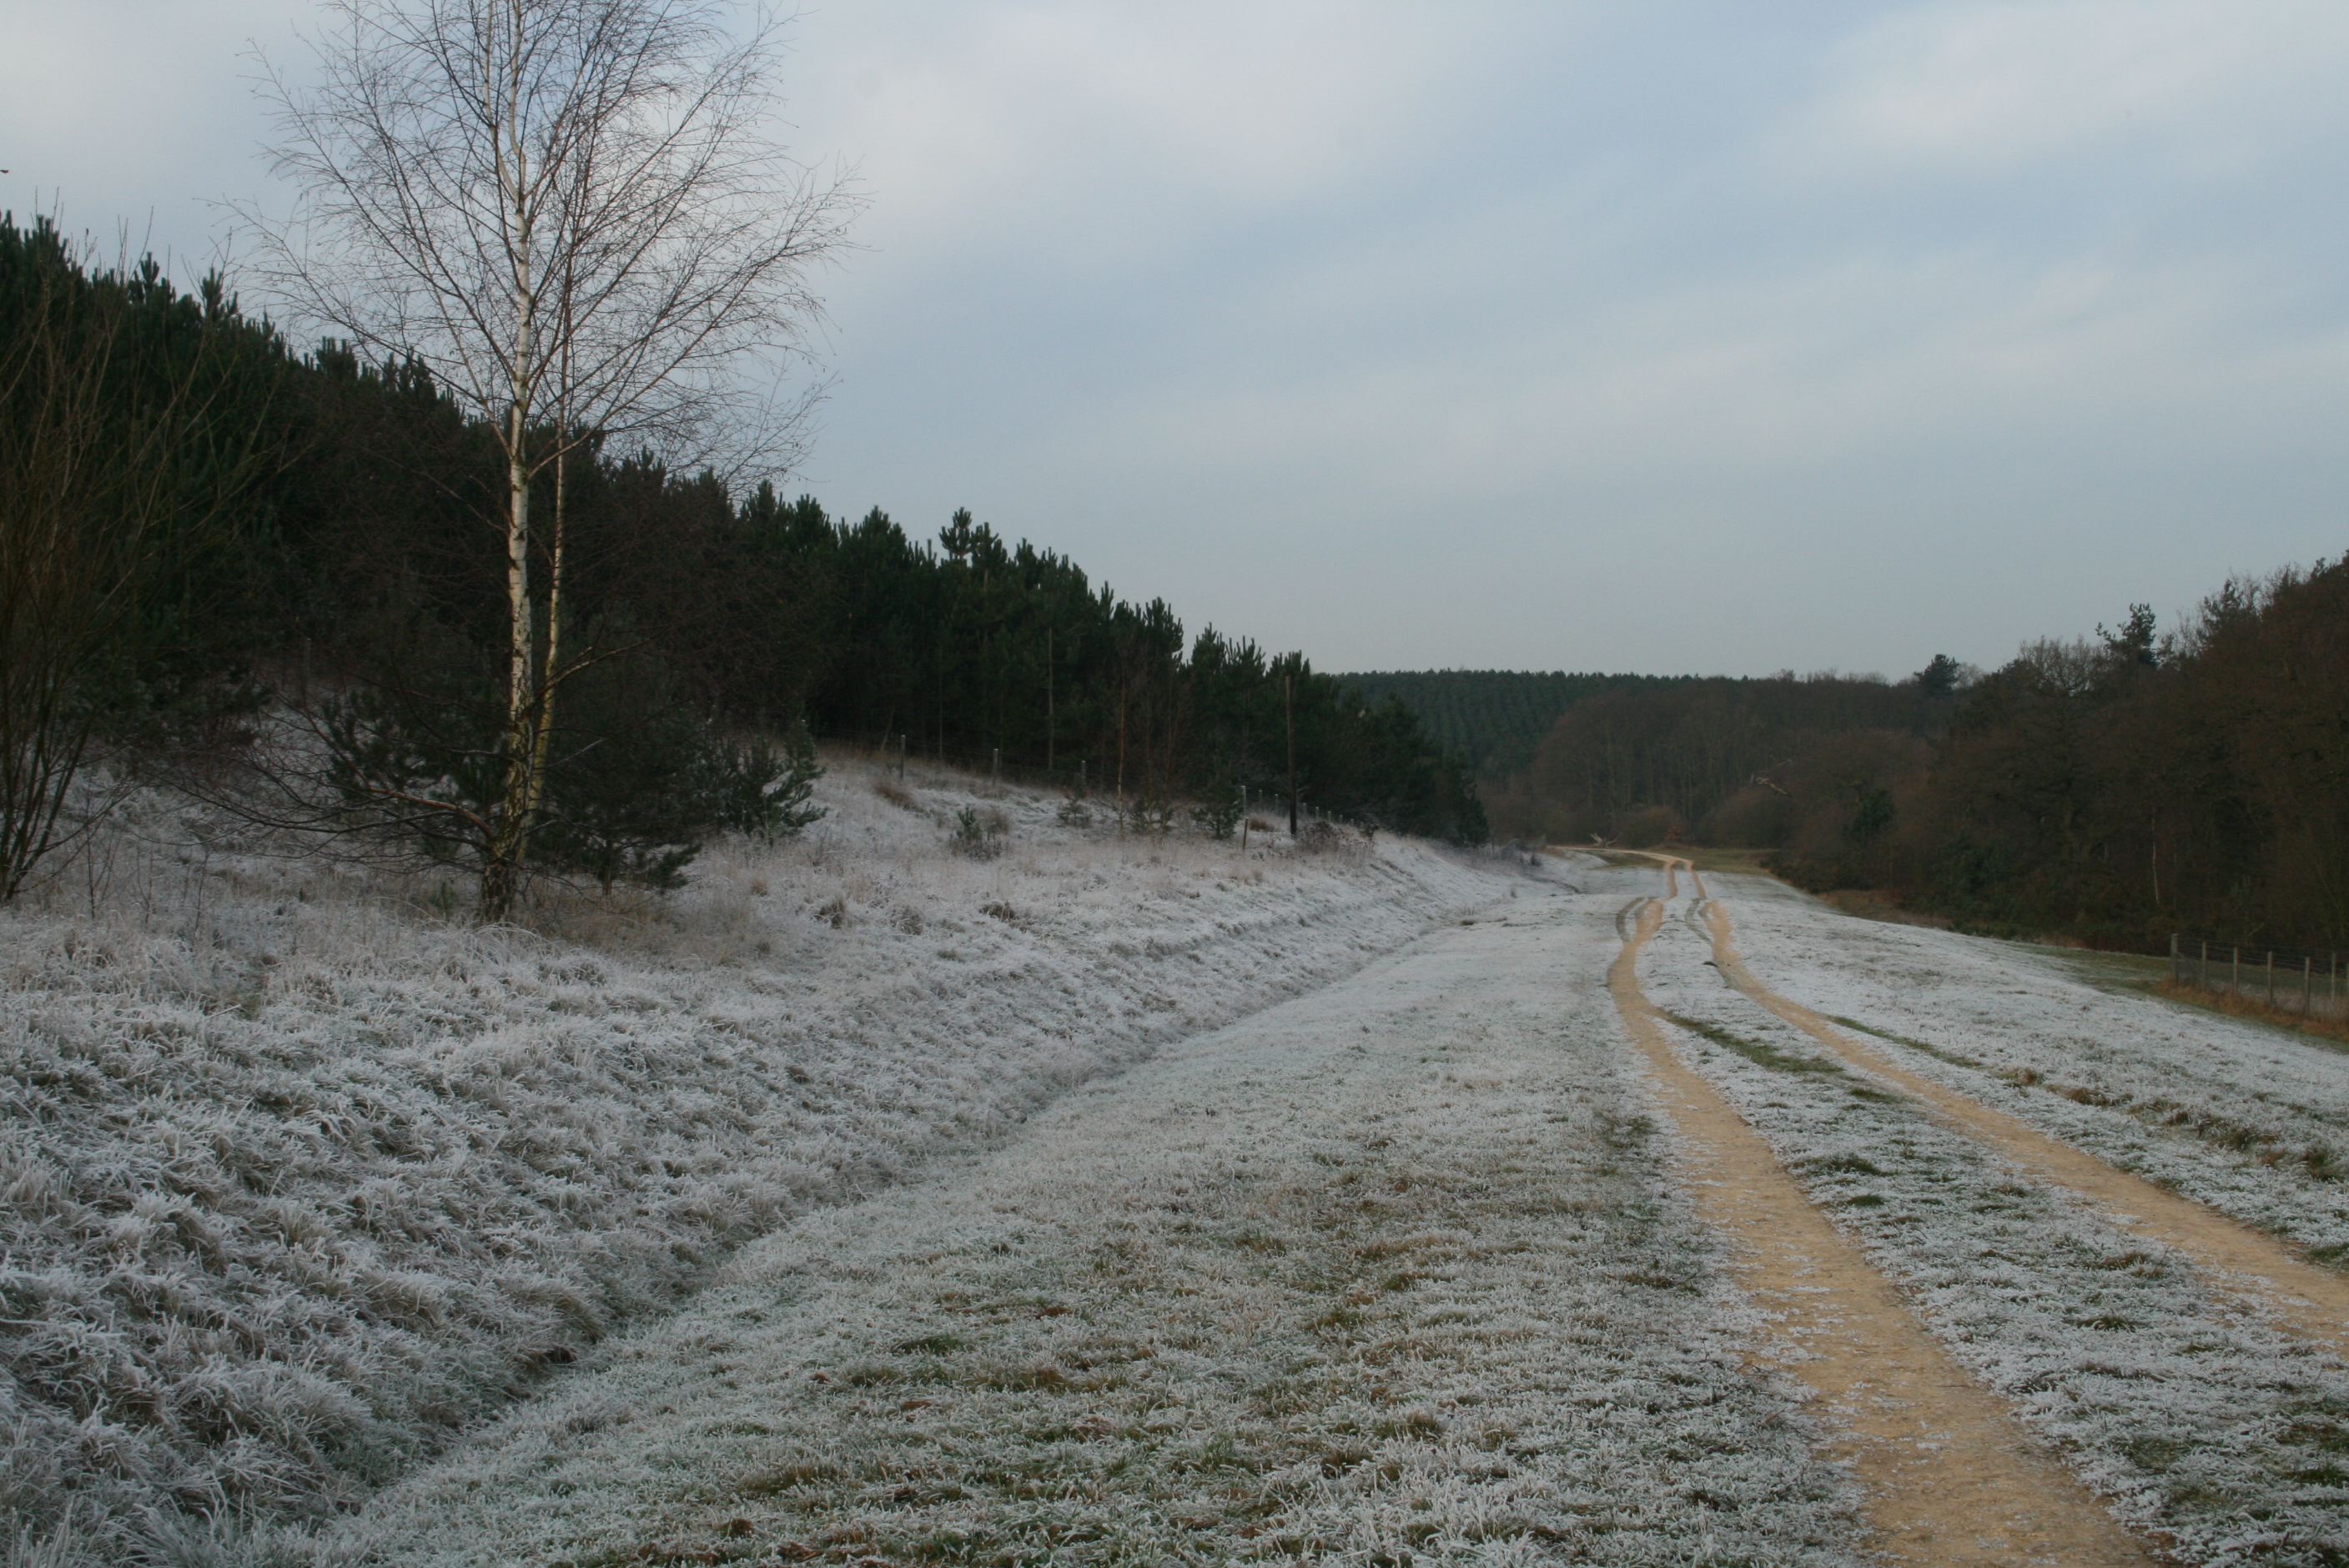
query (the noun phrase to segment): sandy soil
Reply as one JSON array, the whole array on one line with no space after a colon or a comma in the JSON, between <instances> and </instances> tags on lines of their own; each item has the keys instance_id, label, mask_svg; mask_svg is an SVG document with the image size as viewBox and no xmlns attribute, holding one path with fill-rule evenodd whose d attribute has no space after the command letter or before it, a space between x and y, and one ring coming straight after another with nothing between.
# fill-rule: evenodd
<instances>
[{"instance_id":1,"label":"sandy soil","mask_svg":"<svg viewBox=\"0 0 2349 1568\"><path fill-rule=\"evenodd\" d=\"M2063 1186L2092 1203L2124 1229L2176 1248L2194 1261L2220 1288L2246 1294L2291 1329L2339 1353L2349 1352L2349 1278L2302 1260L2286 1245L2044 1134L2014 1118L1909 1070L1882 1050L1835 1026L1820 1015L1770 990L1739 955L1730 918L1720 902L1702 906L1719 969L1740 991L1850 1063L1928 1103L1948 1120L2044 1181Z\"/></svg>"},{"instance_id":2,"label":"sandy soil","mask_svg":"<svg viewBox=\"0 0 2349 1568\"><path fill-rule=\"evenodd\" d=\"M2032 1440L1997 1398L1972 1381L1932 1338L1898 1292L1817 1210L1759 1135L1672 1050L1665 1019L1642 995L1636 975L1639 954L1664 921L1666 902L1646 897L1626 909L1626 941L1607 978L1613 999L1654 1076L1683 1143L1684 1179L1692 1187L1699 1214L1730 1242L1738 1283L1775 1317L1775 1343L1759 1353L1816 1391L1846 1431L1829 1449L1862 1482L1878 1549L1894 1561L1924 1564L2142 1564L2155 1560L2110 1518L2081 1484ZM1667 899L1678 897L1678 866L1666 862Z\"/></svg>"}]
</instances>

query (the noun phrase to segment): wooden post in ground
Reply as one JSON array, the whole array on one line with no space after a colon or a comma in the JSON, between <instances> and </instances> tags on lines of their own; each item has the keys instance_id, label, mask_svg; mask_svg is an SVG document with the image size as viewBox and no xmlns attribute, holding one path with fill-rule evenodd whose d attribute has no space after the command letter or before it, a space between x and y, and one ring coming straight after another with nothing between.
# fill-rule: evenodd
<instances>
[{"instance_id":1,"label":"wooden post in ground","mask_svg":"<svg viewBox=\"0 0 2349 1568\"><path fill-rule=\"evenodd\" d=\"M2303 1020L2309 1016L2313 994L2313 955L2303 954L2303 986L2302 1009Z\"/></svg>"},{"instance_id":2,"label":"wooden post in ground","mask_svg":"<svg viewBox=\"0 0 2349 1568\"><path fill-rule=\"evenodd\" d=\"M2209 944L2206 938L2200 941L2200 958L2199 973L2199 983L2203 989L2209 990L2208 966L2209 963Z\"/></svg>"},{"instance_id":3,"label":"wooden post in ground","mask_svg":"<svg viewBox=\"0 0 2349 1568\"><path fill-rule=\"evenodd\" d=\"M2240 944L2235 944L2231 950L2230 993L2240 995Z\"/></svg>"},{"instance_id":4,"label":"wooden post in ground","mask_svg":"<svg viewBox=\"0 0 2349 1568\"><path fill-rule=\"evenodd\" d=\"M2182 985L2182 964L2178 934L2173 933L2170 943L2170 954L2172 964L2172 979L2173 986Z\"/></svg>"},{"instance_id":5,"label":"wooden post in ground","mask_svg":"<svg viewBox=\"0 0 2349 1568\"><path fill-rule=\"evenodd\" d=\"M1293 677L1284 675L1284 703L1287 740L1288 775L1289 803L1289 830L1293 840L1299 830L1299 818L1295 748L1293 701Z\"/></svg>"},{"instance_id":6,"label":"wooden post in ground","mask_svg":"<svg viewBox=\"0 0 2349 1568\"><path fill-rule=\"evenodd\" d=\"M2270 949L2266 958L2266 1005L2271 1008L2275 1006L2275 975L2274 953Z\"/></svg>"}]
</instances>

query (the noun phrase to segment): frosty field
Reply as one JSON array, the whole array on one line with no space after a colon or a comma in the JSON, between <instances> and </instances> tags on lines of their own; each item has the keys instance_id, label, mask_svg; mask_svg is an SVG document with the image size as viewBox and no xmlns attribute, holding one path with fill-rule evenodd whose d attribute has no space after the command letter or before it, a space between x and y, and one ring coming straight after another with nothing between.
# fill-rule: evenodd
<instances>
[{"instance_id":1,"label":"frosty field","mask_svg":"<svg viewBox=\"0 0 2349 1568\"><path fill-rule=\"evenodd\" d=\"M2349 1377L2335 1343L1982 1140L1897 1078L1844 1060L1727 982L1702 913L1717 899L1754 973L1899 1065L2333 1267L2349 1253L2349 1056L2260 1026L2096 987L2043 951L1846 917L1764 880L1554 860L1539 871L1382 840L1317 852L1118 837L1042 799L917 777L901 804L855 764L825 780L826 823L778 851L726 851L672 906L553 905L533 932L465 930L416 902L197 837L160 808L119 845L112 877L5 917L0 1321L11 1434L0 1495L21 1528L5 1561L265 1564L1537 1563L1833 1564L1982 1562L1978 1543L1887 1537L1886 1469L1858 1464L1795 1301L1744 1294L1752 1243L1707 1217L1708 1152L1629 1035L1605 979L1645 907L1635 982L1666 1023L1667 1049L1764 1141L1776 1168L2030 1445L2162 1561L2203 1564L2349 1563ZM1009 852L975 861L948 842L962 809L1003 812Z\"/></svg>"},{"instance_id":2,"label":"frosty field","mask_svg":"<svg viewBox=\"0 0 2349 1568\"><path fill-rule=\"evenodd\" d=\"M2290 1332L2168 1248L2148 1244L2112 1216L2014 1167L1903 1092L1828 1058L1813 1041L1733 989L1712 964L1715 950L1695 919L1665 922L1646 979L1653 1001L1685 1022L1685 1050L1878 1265L1903 1286L1938 1337L2146 1538L2182 1562L2331 1563L2349 1558L2349 1375L2333 1353ZM1846 1018L1880 1041L1935 1021L1953 1048L2033 1050L2040 1074L2076 1072L2088 1038L2180 1096L2228 1111L2227 1086L2247 1061L2290 1051L2267 1032L2156 1001L2099 993L2026 948L1840 917L1759 879L1713 875L1705 881L1733 918L1747 957L1774 988ZM2010 1084L1897 1042L1900 1063L2016 1109L2066 1140L2120 1162L2124 1148L2164 1184L2208 1202L2257 1186L2264 1216L2290 1212L2318 1236L2338 1201L2316 1163L2267 1165L2199 1135L2190 1119L2146 1121L2050 1094L2017 1106ZM2337 1096L2349 1060L2312 1043L2295 1066ZM2128 1140L2085 1137L2075 1114L2092 1110L2130 1129ZM1958 1037L1940 1010L1967 997L1976 1030ZM2066 1052L2033 1026L2048 1016L2064 1019Z\"/></svg>"},{"instance_id":3,"label":"frosty field","mask_svg":"<svg viewBox=\"0 0 2349 1568\"><path fill-rule=\"evenodd\" d=\"M1837 1472L1808 1458L1800 1411L1736 1354L1744 1321L1665 1171L1666 1151L1616 1040L1605 998L1575 980L1613 949L1612 900L1551 891L1503 905L1508 915L1444 934L1334 985L1185 1045L1054 1106L1015 1144L860 1205L812 1216L747 1252L690 1311L606 1349L563 1390L380 1501L336 1541L353 1561L391 1563L715 1561L1217 1563L1257 1560L1851 1563L1855 1528Z\"/></svg>"},{"instance_id":4,"label":"frosty field","mask_svg":"<svg viewBox=\"0 0 2349 1568\"><path fill-rule=\"evenodd\" d=\"M795 1214L884 1187L941 1152L999 1140L1054 1095L1174 1039L1342 975L1455 913L1506 894L1512 880L1408 843L1243 858L1231 844L1121 839L1106 823L1063 823L1055 799L978 794L970 780L914 778L901 805L853 763L823 781L828 819L779 851L717 853L671 906L554 905L537 930L473 930L441 918L429 878L406 889L264 855L153 800L44 903L0 915L0 1508L28 1541L66 1519L94 1561L122 1561L188 1508L230 1522L339 1510L585 1354L607 1333L682 1300L733 1247ZM987 861L954 852L949 831L962 809L1003 813L1007 852Z\"/></svg>"}]
</instances>

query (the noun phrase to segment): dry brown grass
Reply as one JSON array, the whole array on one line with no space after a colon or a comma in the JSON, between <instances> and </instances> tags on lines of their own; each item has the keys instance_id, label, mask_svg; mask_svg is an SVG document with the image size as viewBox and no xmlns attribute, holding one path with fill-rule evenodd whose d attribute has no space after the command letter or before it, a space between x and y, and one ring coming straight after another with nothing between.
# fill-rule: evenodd
<instances>
[{"instance_id":1,"label":"dry brown grass","mask_svg":"<svg viewBox=\"0 0 2349 1568\"><path fill-rule=\"evenodd\" d=\"M1845 913L1863 918L1935 929L1951 929L1953 923L1946 917L1907 910L1884 892L1869 890L1843 889L1832 891L1816 895L1825 903Z\"/></svg>"},{"instance_id":2,"label":"dry brown grass","mask_svg":"<svg viewBox=\"0 0 2349 1568\"><path fill-rule=\"evenodd\" d=\"M1698 872L1743 872L1760 875L1773 875L1766 863L1775 851L1763 849L1733 848L1678 844L1665 847L1668 851L1688 859Z\"/></svg>"},{"instance_id":3,"label":"dry brown grass","mask_svg":"<svg viewBox=\"0 0 2349 1568\"><path fill-rule=\"evenodd\" d=\"M2157 994L2178 1002L2313 1036L2349 1047L2349 1020L2314 1016L2303 1016L2296 1006L2276 1006L2230 991L2209 989L2165 978L2155 985Z\"/></svg>"}]
</instances>

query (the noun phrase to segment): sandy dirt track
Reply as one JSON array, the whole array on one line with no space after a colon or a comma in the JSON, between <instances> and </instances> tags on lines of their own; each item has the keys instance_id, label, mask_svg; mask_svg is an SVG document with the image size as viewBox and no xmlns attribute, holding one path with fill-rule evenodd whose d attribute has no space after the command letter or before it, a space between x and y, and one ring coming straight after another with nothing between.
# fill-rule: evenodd
<instances>
[{"instance_id":1,"label":"sandy dirt track","mask_svg":"<svg viewBox=\"0 0 2349 1568\"><path fill-rule=\"evenodd\" d=\"M1764 1354L1817 1391L1846 1431L1830 1448L1863 1484L1878 1550L1895 1561L1922 1564L2139 1564L2154 1561L2058 1462L2034 1444L1997 1398L1973 1382L1934 1340L1894 1287L1823 1217L1757 1132L1671 1048L1667 1021L1640 991L1637 960L1665 918L1666 902L1647 897L1624 910L1625 944L1607 975L1610 995L1653 1074L1683 1143L1683 1178L1692 1187L1699 1214L1730 1243L1738 1283L1773 1315L1783 1351ZM1678 896L1678 866L1666 864L1667 899Z\"/></svg>"},{"instance_id":2,"label":"sandy dirt track","mask_svg":"<svg viewBox=\"0 0 2349 1568\"><path fill-rule=\"evenodd\" d=\"M2033 1129L2021 1120L1922 1077L1814 1012L1769 989L1739 954L1730 917L1721 902L1708 900L1702 907L1719 969L1736 988L1842 1058L1924 1102L1970 1136L1987 1143L2035 1177L2075 1191L2124 1228L2177 1249L2193 1260L2218 1287L2247 1295L2292 1330L2339 1353L2349 1353L2349 1278L2302 1261L2282 1243Z\"/></svg>"}]
</instances>

